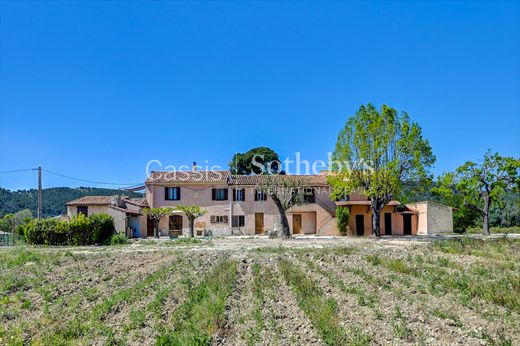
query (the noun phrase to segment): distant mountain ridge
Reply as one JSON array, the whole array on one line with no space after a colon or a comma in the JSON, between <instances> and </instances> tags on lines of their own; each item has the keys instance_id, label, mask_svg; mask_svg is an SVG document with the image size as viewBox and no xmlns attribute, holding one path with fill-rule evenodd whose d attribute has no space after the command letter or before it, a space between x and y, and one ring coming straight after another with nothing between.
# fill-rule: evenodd
<instances>
[{"instance_id":1,"label":"distant mountain ridge","mask_svg":"<svg viewBox=\"0 0 520 346\"><path fill-rule=\"evenodd\" d=\"M102 188L86 187L73 188L65 187L56 187L52 188L47 188L42 190L43 206L43 216L46 217L54 216L66 213L66 202L88 195L99 195L108 196L122 194L132 197L142 197L141 194L129 192L123 190ZM36 216L37 210L37 189L22 190L12 191L4 188L0 188L0 218L6 214L13 213L24 209L28 209L32 211L34 216Z\"/></svg>"}]
</instances>

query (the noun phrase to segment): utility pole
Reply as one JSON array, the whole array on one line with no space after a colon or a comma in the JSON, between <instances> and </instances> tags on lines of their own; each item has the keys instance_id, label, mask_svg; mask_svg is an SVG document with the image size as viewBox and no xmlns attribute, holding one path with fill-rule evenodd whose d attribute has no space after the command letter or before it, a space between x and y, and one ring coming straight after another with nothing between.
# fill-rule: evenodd
<instances>
[{"instance_id":1,"label":"utility pole","mask_svg":"<svg viewBox=\"0 0 520 346\"><path fill-rule=\"evenodd\" d=\"M40 219L41 219L43 215L42 214L42 170L41 166L38 166L38 203L37 218Z\"/></svg>"}]
</instances>

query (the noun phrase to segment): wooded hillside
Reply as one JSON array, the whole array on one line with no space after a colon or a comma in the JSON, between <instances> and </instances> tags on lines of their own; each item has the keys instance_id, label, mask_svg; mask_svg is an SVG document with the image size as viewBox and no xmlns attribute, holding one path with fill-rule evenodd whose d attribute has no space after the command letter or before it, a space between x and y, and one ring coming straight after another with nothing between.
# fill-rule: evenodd
<instances>
[{"instance_id":1,"label":"wooded hillside","mask_svg":"<svg viewBox=\"0 0 520 346\"><path fill-rule=\"evenodd\" d=\"M51 188L43 189L43 217L55 216L66 212L66 208L65 204L69 201L88 195L113 195L122 194L133 197L141 197L140 194L133 193L122 190L114 189L97 188L87 187L72 188L66 187L57 187ZM35 217L37 212L37 189L11 191L6 189L0 188L0 218L6 214L13 213L25 209L30 209Z\"/></svg>"}]
</instances>

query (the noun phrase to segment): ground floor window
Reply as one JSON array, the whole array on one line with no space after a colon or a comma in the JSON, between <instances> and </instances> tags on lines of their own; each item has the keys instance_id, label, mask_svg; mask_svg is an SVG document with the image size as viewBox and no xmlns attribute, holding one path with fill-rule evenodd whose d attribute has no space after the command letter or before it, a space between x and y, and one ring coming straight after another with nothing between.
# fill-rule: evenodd
<instances>
[{"instance_id":1,"label":"ground floor window","mask_svg":"<svg viewBox=\"0 0 520 346\"><path fill-rule=\"evenodd\" d=\"M232 217L232 227L244 227L245 225L245 216L243 215L236 215Z\"/></svg>"},{"instance_id":2,"label":"ground floor window","mask_svg":"<svg viewBox=\"0 0 520 346\"><path fill-rule=\"evenodd\" d=\"M230 222L227 220L229 220L227 215L211 215L210 218L210 223L226 223Z\"/></svg>"},{"instance_id":3,"label":"ground floor window","mask_svg":"<svg viewBox=\"0 0 520 346\"><path fill-rule=\"evenodd\" d=\"M88 206L77 206L77 214L80 215L78 214L83 214L84 216L88 216Z\"/></svg>"}]
</instances>

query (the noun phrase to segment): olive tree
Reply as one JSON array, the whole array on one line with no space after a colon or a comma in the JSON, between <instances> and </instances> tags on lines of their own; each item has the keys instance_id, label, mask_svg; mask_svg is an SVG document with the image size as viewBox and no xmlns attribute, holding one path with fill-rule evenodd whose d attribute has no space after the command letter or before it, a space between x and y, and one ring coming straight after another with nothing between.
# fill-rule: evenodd
<instances>
[{"instance_id":1,"label":"olive tree","mask_svg":"<svg viewBox=\"0 0 520 346\"><path fill-rule=\"evenodd\" d=\"M173 210L173 208L167 207L161 207L159 208L145 208L143 209L143 213L152 219L154 226L154 236L155 238L159 238L159 222L162 217L170 214Z\"/></svg>"},{"instance_id":2,"label":"olive tree","mask_svg":"<svg viewBox=\"0 0 520 346\"><path fill-rule=\"evenodd\" d=\"M202 216L206 214L207 210L201 209L199 206L191 205L186 206L182 205L177 205L176 209L181 211L187 216L189 224L189 237L194 237L194 223L195 219Z\"/></svg>"},{"instance_id":3,"label":"olive tree","mask_svg":"<svg viewBox=\"0 0 520 346\"><path fill-rule=\"evenodd\" d=\"M489 224L490 208L493 203L500 203L505 194L514 192L519 190L520 180L519 176L520 164L520 160L510 157L503 157L496 153L492 154L489 150L484 156L483 162L479 163L469 161L456 169L455 172L446 173L439 177L439 186L433 190L447 197L457 197L463 199L463 205L475 210L482 218L483 224L483 235L490 235Z\"/></svg>"},{"instance_id":4,"label":"olive tree","mask_svg":"<svg viewBox=\"0 0 520 346\"><path fill-rule=\"evenodd\" d=\"M360 107L356 114L348 119L344 127L339 133L332 159L332 173L328 179L334 190L333 195L337 198L353 192L362 193L370 198L372 215L372 231L375 236L380 237L380 214L383 207L392 199L400 195L402 191L403 183L409 181L425 181L428 177L428 170L435 161L430 144L423 136L421 127L404 112L400 113L388 106L384 105L378 110L371 104Z\"/></svg>"},{"instance_id":5,"label":"olive tree","mask_svg":"<svg viewBox=\"0 0 520 346\"><path fill-rule=\"evenodd\" d=\"M261 183L257 187L257 191L270 197L273 201L279 213L282 230L282 236L285 238L290 238L291 234L286 212L289 209L294 206L305 204L305 197L308 193L301 179L288 175L268 175L263 178Z\"/></svg>"}]
</instances>

